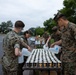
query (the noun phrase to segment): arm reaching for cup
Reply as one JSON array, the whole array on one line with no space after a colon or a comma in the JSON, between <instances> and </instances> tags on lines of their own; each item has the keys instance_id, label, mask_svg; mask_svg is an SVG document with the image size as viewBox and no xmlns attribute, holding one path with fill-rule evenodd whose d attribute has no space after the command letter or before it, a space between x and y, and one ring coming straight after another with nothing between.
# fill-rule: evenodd
<instances>
[{"instance_id":1,"label":"arm reaching for cup","mask_svg":"<svg viewBox=\"0 0 76 75\"><path fill-rule=\"evenodd\" d=\"M59 40L59 41L52 43L50 47L54 47L54 45L58 45L62 44L62 40Z\"/></svg>"}]
</instances>

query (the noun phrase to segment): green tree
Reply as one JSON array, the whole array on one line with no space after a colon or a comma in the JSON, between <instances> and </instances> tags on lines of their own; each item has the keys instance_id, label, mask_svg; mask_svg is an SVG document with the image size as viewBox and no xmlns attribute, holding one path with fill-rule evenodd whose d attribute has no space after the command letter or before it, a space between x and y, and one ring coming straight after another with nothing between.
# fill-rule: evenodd
<instances>
[{"instance_id":1,"label":"green tree","mask_svg":"<svg viewBox=\"0 0 76 75\"><path fill-rule=\"evenodd\" d=\"M63 3L64 7L60 10L59 11L64 14L65 14L65 15L69 21L74 22L72 23L76 23L76 0L64 0ZM49 19L45 21L43 22L45 23L43 23L45 27L45 31L49 31L47 32L52 33L52 30L51 30L53 26L57 25L56 24L52 19L51 17L50 19Z\"/></svg>"},{"instance_id":2,"label":"green tree","mask_svg":"<svg viewBox=\"0 0 76 75\"><path fill-rule=\"evenodd\" d=\"M50 33L52 33L52 27L56 25L56 24L51 17L50 19L49 19L45 21L44 22L43 24L45 28L45 32L46 31Z\"/></svg>"},{"instance_id":3,"label":"green tree","mask_svg":"<svg viewBox=\"0 0 76 75\"><path fill-rule=\"evenodd\" d=\"M8 22L2 22L0 25L0 33L6 33L10 31L11 30L12 30L13 25L11 21L6 21Z\"/></svg>"},{"instance_id":4,"label":"green tree","mask_svg":"<svg viewBox=\"0 0 76 75\"><path fill-rule=\"evenodd\" d=\"M61 11L64 15L65 13L65 15L68 19L70 21L76 23L76 0L64 0L63 3L64 6L63 9L60 10L60 13Z\"/></svg>"},{"instance_id":5,"label":"green tree","mask_svg":"<svg viewBox=\"0 0 76 75\"><path fill-rule=\"evenodd\" d=\"M30 28L29 30L31 31L33 36L35 35L35 29L37 28Z\"/></svg>"},{"instance_id":6,"label":"green tree","mask_svg":"<svg viewBox=\"0 0 76 75\"><path fill-rule=\"evenodd\" d=\"M35 35L39 35L42 36L44 32L44 28L38 27L35 29Z\"/></svg>"},{"instance_id":7,"label":"green tree","mask_svg":"<svg viewBox=\"0 0 76 75\"><path fill-rule=\"evenodd\" d=\"M13 23L11 21L7 21L6 25L8 29L11 29L13 27Z\"/></svg>"}]
</instances>

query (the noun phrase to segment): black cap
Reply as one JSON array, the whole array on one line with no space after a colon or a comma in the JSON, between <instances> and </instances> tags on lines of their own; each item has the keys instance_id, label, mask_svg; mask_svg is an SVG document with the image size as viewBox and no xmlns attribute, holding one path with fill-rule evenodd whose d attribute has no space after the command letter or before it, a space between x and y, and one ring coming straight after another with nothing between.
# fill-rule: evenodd
<instances>
[{"instance_id":1,"label":"black cap","mask_svg":"<svg viewBox=\"0 0 76 75\"><path fill-rule=\"evenodd\" d=\"M28 34L32 35L32 32L29 30L25 31L24 30L24 35Z\"/></svg>"},{"instance_id":2,"label":"black cap","mask_svg":"<svg viewBox=\"0 0 76 75\"><path fill-rule=\"evenodd\" d=\"M64 16L65 16L65 15L59 12L55 15L54 20L57 22L58 19Z\"/></svg>"}]
</instances>

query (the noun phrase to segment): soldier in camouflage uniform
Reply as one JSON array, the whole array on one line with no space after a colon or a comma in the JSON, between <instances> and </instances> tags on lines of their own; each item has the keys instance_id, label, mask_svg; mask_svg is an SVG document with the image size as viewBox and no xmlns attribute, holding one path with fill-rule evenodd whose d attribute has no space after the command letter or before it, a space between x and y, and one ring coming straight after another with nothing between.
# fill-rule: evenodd
<instances>
[{"instance_id":1,"label":"soldier in camouflage uniform","mask_svg":"<svg viewBox=\"0 0 76 75\"><path fill-rule=\"evenodd\" d=\"M54 39L54 42L59 41L61 38L61 33L58 27L59 26L54 26L52 29L53 33L51 35L51 39ZM55 54L58 59L60 59L62 52L61 48L58 53L59 54ZM61 46L61 45L60 44L60 46Z\"/></svg>"},{"instance_id":2,"label":"soldier in camouflage uniform","mask_svg":"<svg viewBox=\"0 0 76 75\"><path fill-rule=\"evenodd\" d=\"M62 33L61 40L58 41L52 44L51 46L54 46L56 44L61 44L62 42L62 58L63 68L62 66L63 70L63 75L76 75L76 25L75 24L70 22L66 19L65 15L61 14L62 13L57 13L57 14L54 18L54 19L58 24L58 25L60 28Z\"/></svg>"},{"instance_id":3,"label":"soldier in camouflage uniform","mask_svg":"<svg viewBox=\"0 0 76 75\"><path fill-rule=\"evenodd\" d=\"M19 31L20 33L21 31L25 25L24 24L22 21L16 21L15 25L14 30L13 30L8 33L7 34L4 38L3 41L3 46L4 54L2 58L2 63L3 75L18 75L17 71L18 73L18 56L22 55L21 54L21 50L20 52L21 48L21 45L27 46L29 48L26 43L25 45L21 40L21 39L18 35Z\"/></svg>"},{"instance_id":4,"label":"soldier in camouflage uniform","mask_svg":"<svg viewBox=\"0 0 76 75\"><path fill-rule=\"evenodd\" d=\"M51 34L51 38L54 39L54 42L59 41L61 38L61 33L58 28L58 26L54 26L52 29L53 33Z\"/></svg>"}]
</instances>

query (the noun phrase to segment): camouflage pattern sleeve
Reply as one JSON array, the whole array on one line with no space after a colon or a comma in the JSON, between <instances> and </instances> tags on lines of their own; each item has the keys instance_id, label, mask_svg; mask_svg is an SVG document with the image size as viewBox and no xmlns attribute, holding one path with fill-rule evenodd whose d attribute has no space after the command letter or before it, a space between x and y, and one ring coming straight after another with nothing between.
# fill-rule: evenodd
<instances>
[{"instance_id":1,"label":"camouflage pattern sleeve","mask_svg":"<svg viewBox=\"0 0 76 75\"><path fill-rule=\"evenodd\" d=\"M76 25L72 23L71 23L70 27L71 29L71 33L76 41Z\"/></svg>"},{"instance_id":2,"label":"camouflage pattern sleeve","mask_svg":"<svg viewBox=\"0 0 76 75\"><path fill-rule=\"evenodd\" d=\"M20 43L26 48L27 47L28 49L28 46L21 38Z\"/></svg>"},{"instance_id":3,"label":"camouflage pattern sleeve","mask_svg":"<svg viewBox=\"0 0 76 75\"><path fill-rule=\"evenodd\" d=\"M19 48L20 50L20 45L19 44L15 44L14 47L15 48Z\"/></svg>"},{"instance_id":4,"label":"camouflage pattern sleeve","mask_svg":"<svg viewBox=\"0 0 76 75\"><path fill-rule=\"evenodd\" d=\"M20 38L18 37L19 36L15 34L17 33L12 33L11 31L10 35L8 35L9 40L9 44L15 48L20 48L20 40L19 42Z\"/></svg>"},{"instance_id":5,"label":"camouflage pattern sleeve","mask_svg":"<svg viewBox=\"0 0 76 75\"><path fill-rule=\"evenodd\" d=\"M22 47L25 48L23 47L28 48L28 45L26 41L23 36L19 36L20 38L20 42Z\"/></svg>"}]
</instances>

